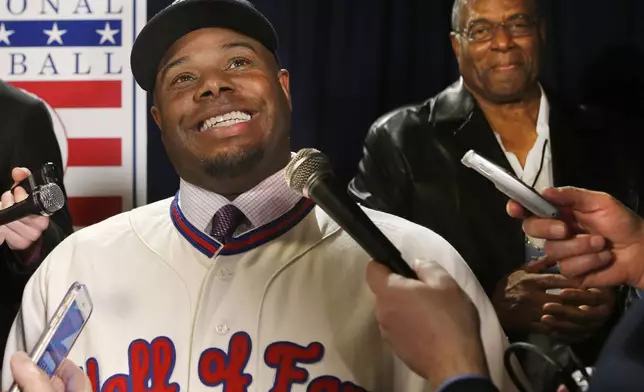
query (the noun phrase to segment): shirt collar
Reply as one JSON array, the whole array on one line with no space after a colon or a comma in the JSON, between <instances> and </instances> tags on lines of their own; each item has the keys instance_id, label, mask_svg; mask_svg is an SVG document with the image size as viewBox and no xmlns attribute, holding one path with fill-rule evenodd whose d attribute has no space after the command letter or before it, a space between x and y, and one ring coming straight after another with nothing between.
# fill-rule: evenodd
<instances>
[{"instance_id":1,"label":"shirt collar","mask_svg":"<svg viewBox=\"0 0 644 392\"><path fill-rule=\"evenodd\" d=\"M179 206L185 217L191 224L203 232L208 233L214 213L227 204L232 203L241 210L249 221L250 225L247 229L254 229L275 220L293 208L302 197L301 195L289 188L284 176L284 168L270 176L248 191L240 195L232 202L223 196L199 187L184 180L180 179L179 200Z\"/></svg>"},{"instance_id":2,"label":"shirt collar","mask_svg":"<svg viewBox=\"0 0 644 392\"><path fill-rule=\"evenodd\" d=\"M543 89L541 85L539 85L541 92L541 96L536 130L538 135L543 137L545 140L549 139L549 119L550 111L549 102Z\"/></svg>"}]
</instances>

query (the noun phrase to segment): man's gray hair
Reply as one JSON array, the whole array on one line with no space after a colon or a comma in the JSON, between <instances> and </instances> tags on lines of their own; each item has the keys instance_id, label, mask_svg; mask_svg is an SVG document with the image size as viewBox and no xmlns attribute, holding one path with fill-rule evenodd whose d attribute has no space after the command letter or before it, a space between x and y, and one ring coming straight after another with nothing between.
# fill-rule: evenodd
<instances>
[{"instance_id":1,"label":"man's gray hair","mask_svg":"<svg viewBox=\"0 0 644 392\"><path fill-rule=\"evenodd\" d=\"M463 5L467 4L470 0L454 0L451 17L451 30L454 32L459 32L461 29L460 22L461 24L461 10ZM533 7L533 9L535 16L539 16L538 0L529 0L529 1Z\"/></svg>"},{"instance_id":2,"label":"man's gray hair","mask_svg":"<svg viewBox=\"0 0 644 392\"><path fill-rule=\"evenodd\" d=\"M455 0L453 4L451 18L451 28L453 32L459 32L460 30L460 26L461 10L463 3L467 2L467 0Z\"/></svg>"}]
</instances>

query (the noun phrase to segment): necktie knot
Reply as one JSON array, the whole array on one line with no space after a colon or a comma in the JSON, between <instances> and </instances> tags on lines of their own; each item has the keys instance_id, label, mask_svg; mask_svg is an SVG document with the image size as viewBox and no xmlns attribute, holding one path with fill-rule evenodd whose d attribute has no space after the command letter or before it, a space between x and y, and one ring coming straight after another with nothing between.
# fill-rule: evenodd
<instances>
[{"instance_id":1,"label":"necktie knot","mask_svg":"<svg viewBox=\"0 0 644 392\"><path fill-rule=\"evenodd\" d=\"M219 243L225 244L230 240L237 229L244 221L246 218L242 211L232 204L227 204L216 212L213 218L212 223L211 236L215 238Z\"/></svg>"}]
</instances>

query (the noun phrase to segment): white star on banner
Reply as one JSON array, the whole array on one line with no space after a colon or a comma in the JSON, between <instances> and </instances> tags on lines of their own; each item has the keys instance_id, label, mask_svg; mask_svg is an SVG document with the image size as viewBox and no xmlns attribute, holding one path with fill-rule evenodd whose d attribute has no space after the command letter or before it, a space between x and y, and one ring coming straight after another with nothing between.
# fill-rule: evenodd
<instances>
[{"instance_id":1,"label":"white star on banner","mask_svg":"<svg viewBox=\"0 0 644 392\"><path fill-rule=\"evenodd\" d=\"M43 31L47 36L48 34L48 39L46 44L49 45L54 41L62 45L63 43L62 36L67 33L67 30L59 30L56 22L55 21L51 30L43 30Z\"/></svg>"},{"instance_id":2,"label":"white star on banner","mask_svg":"<svg viewBox=\"0 0 644 392\"><path fill-rule=\"evenodd\" d=\"M0 42L3 42L7 44L7 45L11 45L9 38L11 35L15 33L15 31L13 30L6 30L5 24L1 22L0 27Z\"/></svg>"},{"instance_id":3,"label":"white star on banner","mask_svg":"<svg viewBox=\"0 0 644 392\"><path fill-rule=\"evenodd\" d=\"M105 23L105 28L103 29L97 29L95 32L102 36L101 37L99 44L102 44L108 41L113 44L116 44L115 36L120 30L116 29L112 30L108 22Z\"/></svg>"}]
</instances>

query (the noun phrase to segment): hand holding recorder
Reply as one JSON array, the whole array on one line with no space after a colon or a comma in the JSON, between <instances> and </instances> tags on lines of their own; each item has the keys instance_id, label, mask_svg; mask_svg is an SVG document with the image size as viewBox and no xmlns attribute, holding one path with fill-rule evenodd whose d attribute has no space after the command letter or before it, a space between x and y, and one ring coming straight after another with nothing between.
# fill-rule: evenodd
<instances>
[{"instance_id":1,"label":"hand holding recorder","mask_svg":"<svg viewBox=\"0 0 644 392\"><path fill-rule=\"evenodd\" d=\"M511 174L501 167L495 164L477 153L473 150L469 150L463 157L461 161L465 166L473 169L494 183L497 189L512 199L517 201L529 211L535 215L544 218L557 218L561 217L558 209L541 196L537 192L515 176Z\"/></svg>"},{"instance_id":2,"label":"hand holding recorder","mask_svg":"<svg viewBox=\"0 0 644 392\"><path fill-rule=\"evenodd\" d=\"M585 287L605 287L625 284L644 290L644 220L608 194L570 187L543 190L543 197L562 211L564 220L542 218L533 216L516 201L510 201L507 207L509 215L524 220L523 228L528 235L546 240L545 251L548 259L542 262L551 265L558 264L562 274Z\"/></svg>"},{"instance_id":3,"label":"hand holding recorder","mask_svg":"<svg viewBox=\"0 0 644 392\"><path fill-rule=\"evenodd\" d=\"M578 281L569 279L571 275L547 274L541 273L547 268L557 264L550 256L546 247L548 257L527 265L522 269L511 274L497 288L492 299L494 305L504 326L512 331L523 332L527 331L550 334L558 340L570 343L582 341L593 335L609 318L615 309L615 295L609 290L594 289L585 290L580 286ZM502 192L517 203L523 211L544 220L562 222L564 216L559 205L544 197L518 178L474 151L470 150L462 157L462 163L487 178ZM526 234L534 238L546 238L526 230ZM532 306L520 305L528 303Z\"/></svg>"}]
</instances>

